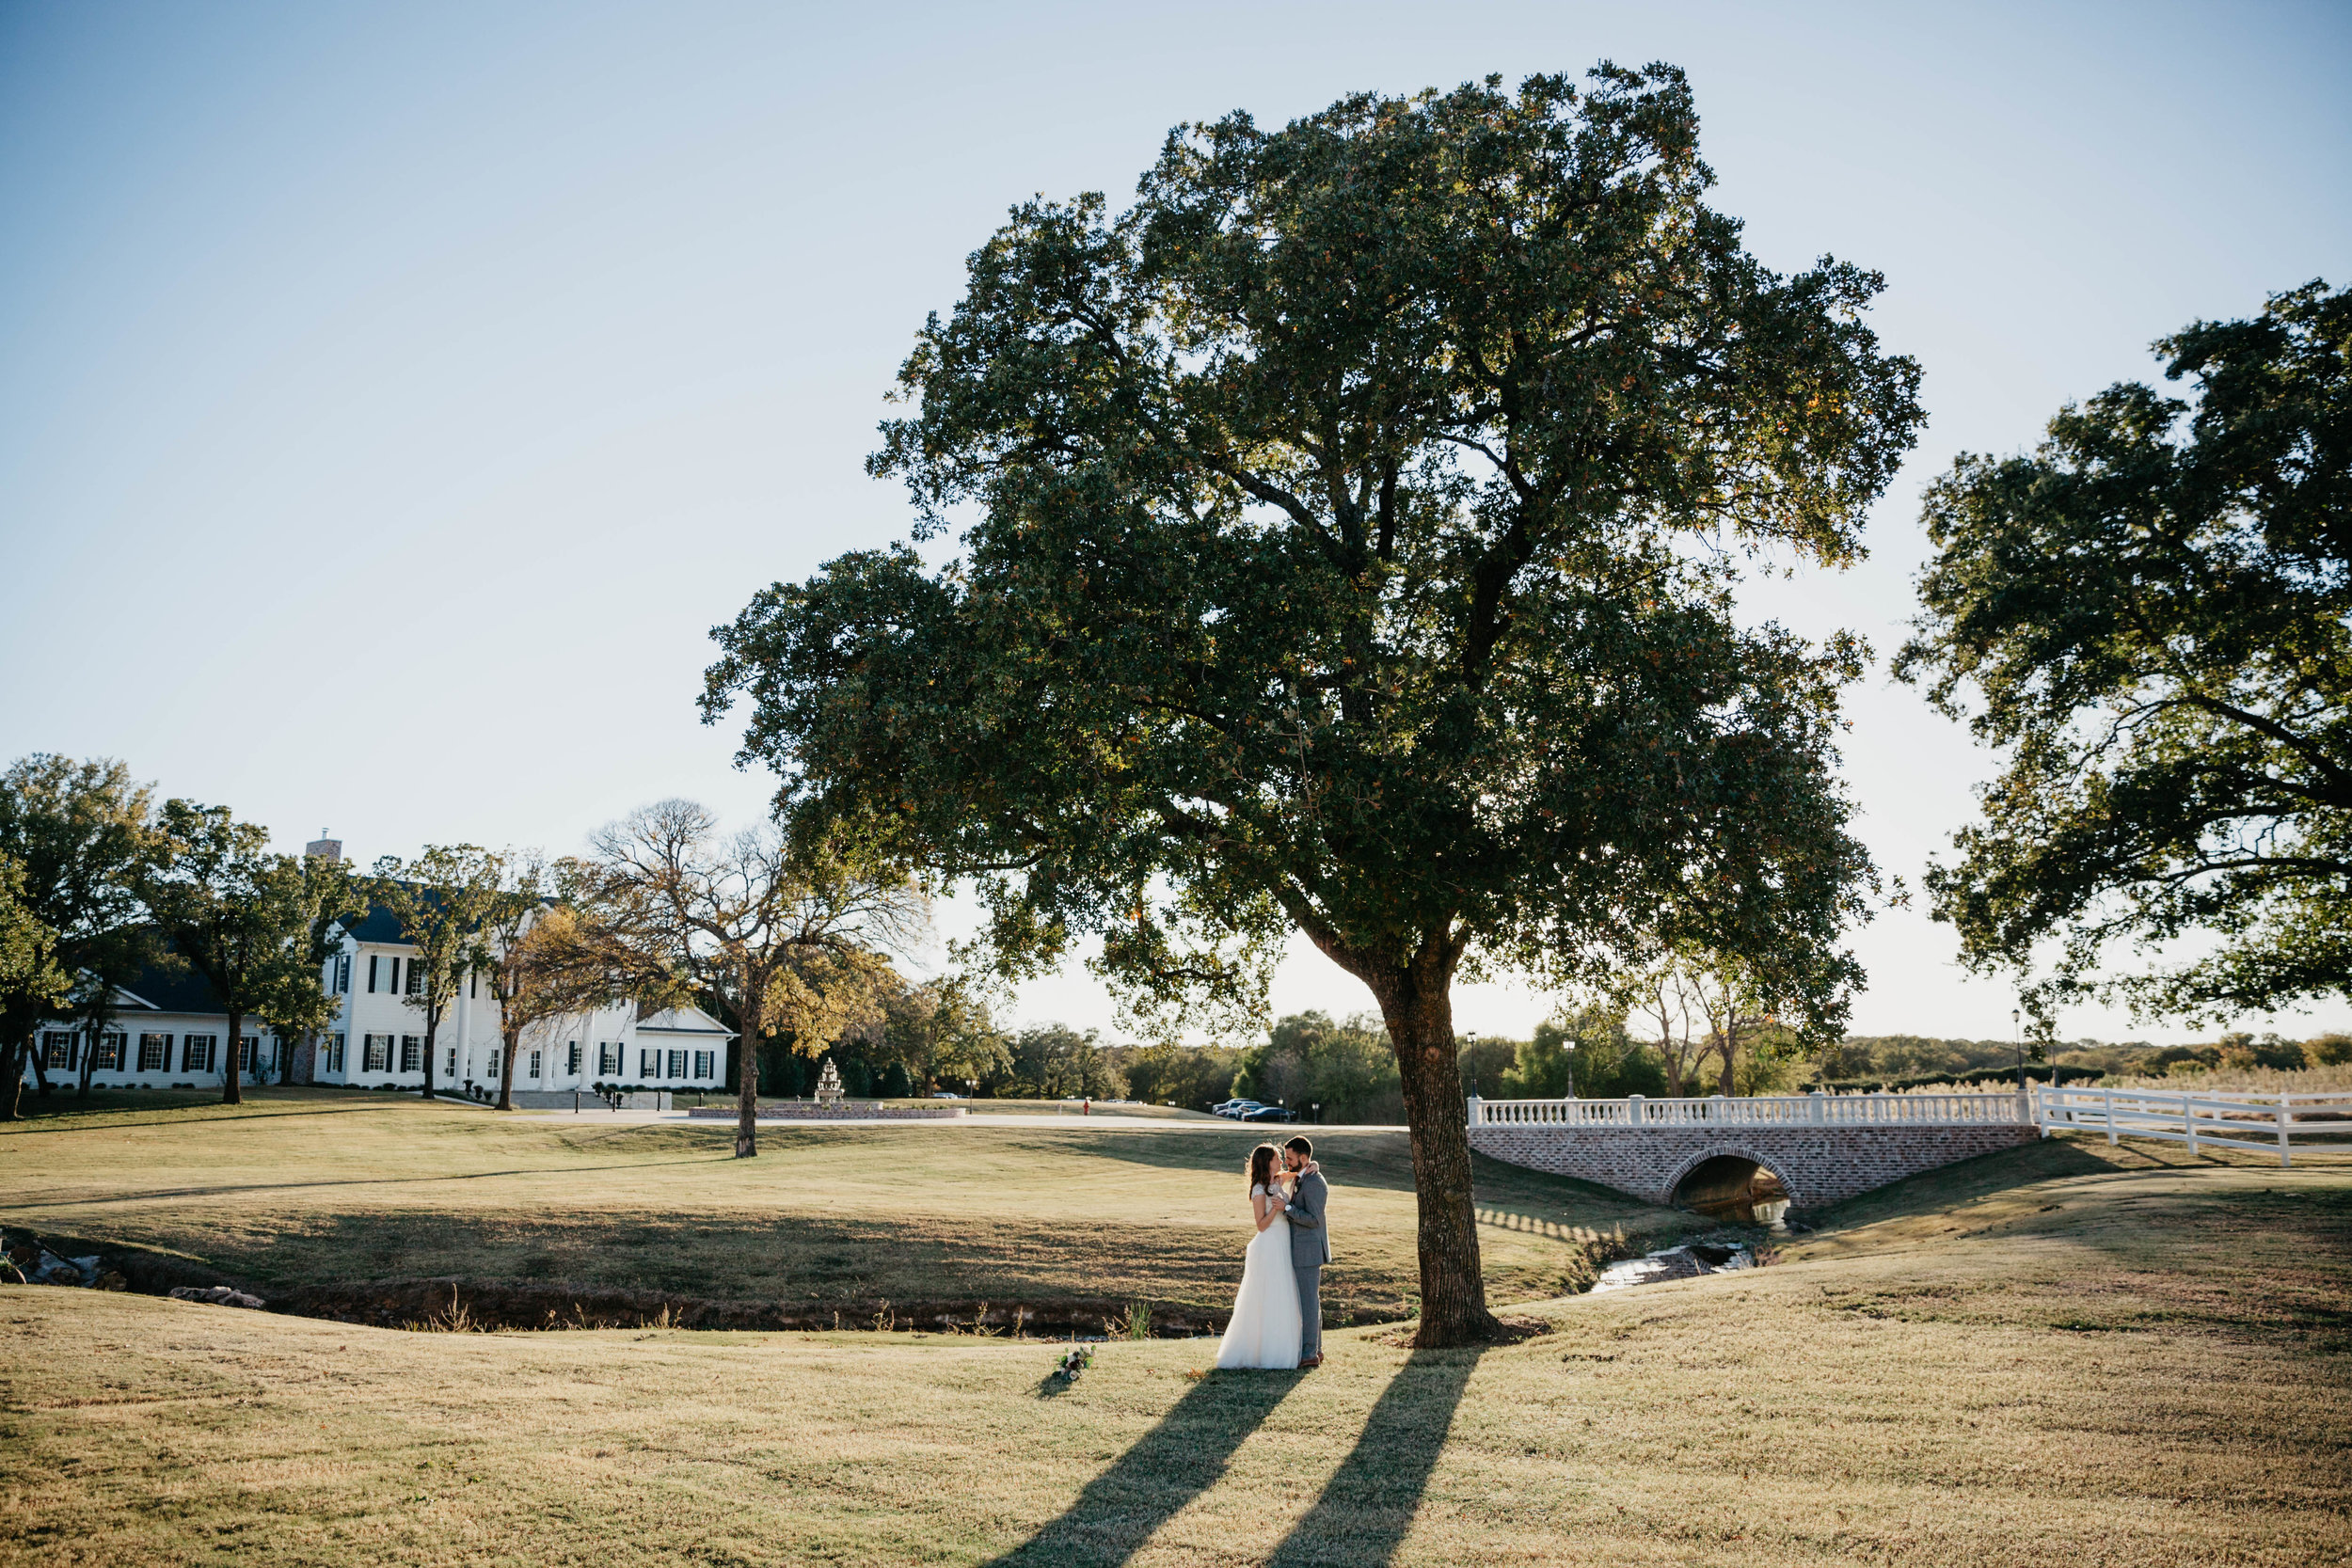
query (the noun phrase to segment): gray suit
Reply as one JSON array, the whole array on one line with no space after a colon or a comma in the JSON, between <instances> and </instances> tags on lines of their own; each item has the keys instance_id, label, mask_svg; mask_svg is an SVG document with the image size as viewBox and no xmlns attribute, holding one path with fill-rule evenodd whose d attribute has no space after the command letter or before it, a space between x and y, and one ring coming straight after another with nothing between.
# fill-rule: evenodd
<instances>
[{"instance_id":1,"label":"gray suit","mask_svg":"<svg viewBox=\"0 0 2352 1568\"><path fill-rule=\"evenodd\" d=\"M1320 1329L1319 1279L1321 1268L1332 1260L1327 1216L1328 1187L1319 1172L1304 1175L1297 1180L1287 1208L1293 1265L1296 1277L1302 1318L1301 1359L1321 1355Z\"/></svg>"}]
</instances>

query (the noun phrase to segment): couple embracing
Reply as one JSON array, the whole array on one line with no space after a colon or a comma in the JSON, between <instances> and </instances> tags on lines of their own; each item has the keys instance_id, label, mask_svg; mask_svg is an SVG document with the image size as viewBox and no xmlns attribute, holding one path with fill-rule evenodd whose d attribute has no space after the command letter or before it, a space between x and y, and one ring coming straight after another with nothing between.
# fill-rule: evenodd
<instances>
[{"instance_id":1,"label":"couple embracing","mask_svg":"<svg viewBox=\"0 0 2352 1568\"><path fill-rule=\"evenodd\" d=\"M1328 1190L1307 1138L1293 1136L1283 1148L1261 1144L1250 1155L1248 1172L1251 1212L1258 1231L1247 1247L1244 1275L1216 1360L1218 1369L1310 1369L1321 1364L1319 1279L1322 1267L1331 1260L1327 1217Z\"/></svg>"}]
</instances>

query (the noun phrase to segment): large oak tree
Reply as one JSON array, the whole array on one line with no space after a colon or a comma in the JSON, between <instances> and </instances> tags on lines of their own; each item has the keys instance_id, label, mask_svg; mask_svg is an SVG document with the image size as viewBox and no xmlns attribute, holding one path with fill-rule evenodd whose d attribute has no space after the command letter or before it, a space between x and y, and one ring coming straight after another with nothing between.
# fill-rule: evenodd
<instances>
[{"instance_id":1,"label":"large oak tree","mask_svg":"<svg viewBox=\"0 0 2352 1568\"><path fill-rule=\"evenodd\" d=\"M1982 794L1983 819L1957 835L1960 857L1929 876L1936 914L1956 924L1971 963L2030 971L2044 942L2056 942L2055 963L2027 997L2042 1014L2074 994L2105 993L2150 1013L2227 1017L2352 991L2352 293L2316 282L2276 297L2253 319L2198 323L2156 344L2169 380L2191 383L2190 398L2127 382L2059 413L2034 451L2008 457L1963 454L1927 496L1925 519L1937 553L1920 581L1924 610L1897 667L2003 756L2004 771ZM2142 953L2144 964L2103 974L2117 947Z\"/></svg>"},{"instance_id":2,"label":"large oak tree","mask_svg":"<svg viewBox=\"0 0 2352 1568\"><path fill-rule=\"evenodd\" d=\"M1397 99L1358 95L1276 132L1238 116L1174 132L1125 213L1094 197L1025 205L971 258L962 303L925 327L899 380L913 411L887 425L871 470L907 483L924 539L961 529L961 555L932 570L909 547L843 556L809 582L771 587L725 629L703 701L709 719L751 699L744 754L781 771L780 810L811 833L850 823L882 850L976 882L990 907L989 957L1007 974L1055 964L1079 936L1099 939L1097 968L1136 1002L1260 1006L1270 959L1294 927L1372 990L1400 1063L1420 1198L1423 1344L1488 1334L1449 991L1467 963L1583 976L1644 935L1755 955L1786 1013L1827 1016L1851 973L1835 937L1867 868L1831 776L1837 691L1861 658L1850 639L1821 649L1732 615L1731 587L1751 554L1842 565L1917 422L1915 366L1883 354L1862 317L1881 280L1836 261L1782 277L1743 250L1739 223L1708 208L1692 99L1678 70L1599 68L1585 89L1555 75Z\"/></svg>"}]
</instances>

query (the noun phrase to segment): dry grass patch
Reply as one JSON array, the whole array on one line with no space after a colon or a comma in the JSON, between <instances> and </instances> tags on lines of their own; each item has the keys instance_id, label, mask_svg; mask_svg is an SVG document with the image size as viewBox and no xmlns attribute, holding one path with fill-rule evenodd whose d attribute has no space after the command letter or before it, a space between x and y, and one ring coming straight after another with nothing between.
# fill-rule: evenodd
<instances>
[{"instance_id":1,"label":"dry grass patch","mask_svg":"<svg viewBox=\"0 0 2352 1568\"><path fill-rule=\"evenodd\" d=\"M1073 1387L1051 1381L1052 1344L890 1335L697 1335L666 1331L425 1337L87 1292L20 1288L0 1294L0 1560L36 1562L596 1563L1300 1564L1692 1563L2313 1564L2352 1556L2347 1346L2321 1314L2352 1296L2344 1222L2352 1171L2179 1165L2118 1158L1972 1193L1810 1239L1783 1265L1521 1308L1551 1331L1509 1348L1414 1354L1345 1330L1320 1373L1194 1376L1208 1341L1110 1343Z\"/></svg>"}]
</instances>

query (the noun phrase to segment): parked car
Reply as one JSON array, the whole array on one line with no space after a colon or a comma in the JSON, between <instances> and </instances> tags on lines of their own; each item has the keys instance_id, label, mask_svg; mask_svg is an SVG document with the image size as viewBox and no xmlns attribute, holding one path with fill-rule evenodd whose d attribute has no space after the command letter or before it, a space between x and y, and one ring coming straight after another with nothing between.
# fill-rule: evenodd
<instances>
[{"instance_id":1,"label":"parked car","mask_svg":"<svg viewBox=\"0 0 2352 1568\"><path fill-rule=\"evenodd\" d=\"M951 1091L934 1091L930 1098L941 1100L957 1100L964 1097Z\"/></svg>"},{"instance_id":2,"label":"parked car","mask_svg":"<svg viewBox=\"0 0 2352 1568\"><path fill-rule=\"evenodd\" d=\"M1249 1122L1288 1122L1295 1119L1295 1114L1281 1107L1259 1105L1240 1115L1239 1119Z\"/></svg>"},{"instance_id":3,"label":"parked car","mask_svg":"<svg viewBox=\"0 0 2352 1568\"><path fill-rule=\"evenodd\" d=\"M1238 1119L1248 1111L1260 1108L1260 1102L1246 1099L1232 1099L1212 1107L1213 1114L1225 1117Z\"/></svg>"}]
</instances>

